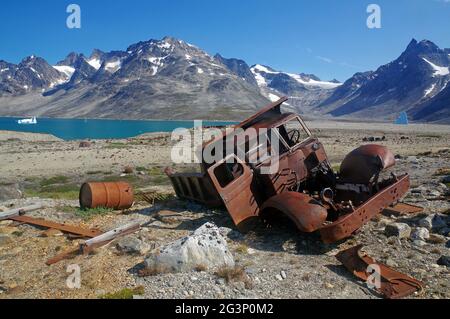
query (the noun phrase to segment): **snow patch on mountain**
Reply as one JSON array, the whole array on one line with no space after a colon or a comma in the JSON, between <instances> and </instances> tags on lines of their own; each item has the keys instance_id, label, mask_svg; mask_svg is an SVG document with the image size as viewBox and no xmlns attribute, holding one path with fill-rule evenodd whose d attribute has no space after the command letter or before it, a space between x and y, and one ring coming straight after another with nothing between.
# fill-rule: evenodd
<instances>
[{"instance_id":1,"label":"snow patch on mountain","mask_svg":"<svg viewBox=\"0 0 450 319\"><path fill-rule=\"evenodd\" d=\"M61 73L63 73L66 77L69 81L73 75L75 71L75 68L68 66L53 66L53 68L54 68Z\"/></svg>"},{"instance_id":2,"label":"snow patch on mountain","mask_svg":"<svg viewBox=\"0 0 450 319\"><path fill-rule=\"evenodd\" d=\"M306 86L317 87L324 89L334 89L342 85L342 83L338 83L323 81L319 81L312 79L308 78L304 79L301 75L297 74L282 72L272 70L265 66L259 64L255 64L251 69L251 70L255 77L259 86L267 86L268 84L263 74L273 74L271 75L283 74L287 75L301 84Z\"/></svg>"},{"instance_id":3,"label":"snow patch on mountain","mask_svg":"<svg viewBox=\"0 0 450 319\"><path fill-rule=\"evenodd\" d=\"M108 72L113 73L117 72L121 67L122 62L119 58L118 60L106 63L105 68Z\"/></svg>"},{"instance_id":4,"label":"snow patch on mountain","mask_svg":"<svg viewBox=\"0 0 450 319\"><path fill-rule=\"evenodd\" d=\"M444 67L438 66L434 64L425 58L421 58L430 65L434 70L435 71L433 75L434 77L441 76L445 76L449 74L450 74L449 68L448 67Z\"/></svg>"},{"instance_id":5,"label":"snow patch on mountain","mask_svg":"<svg viewBox=\"0 0 450 319\"><path fill-rule=\"evenodd\" d=\"M94 68L97 70L100 69L101 65L102 65L102 61L98 58L93 58L88 60L87 59L88 64L89 64Z\"/></svg>"},{"instance_id":6,"label":"snow patch on mountain","mask_svg":"<svg viewBox=\"0 0 450 319\"><path fill-rule=\"evenodd\" d=\"M436 86L436 83L433 83L435 84L431 84L433 85L425 91L424 96L424 97L428 97L434 90Z\"/></svg>"}]
</instances>

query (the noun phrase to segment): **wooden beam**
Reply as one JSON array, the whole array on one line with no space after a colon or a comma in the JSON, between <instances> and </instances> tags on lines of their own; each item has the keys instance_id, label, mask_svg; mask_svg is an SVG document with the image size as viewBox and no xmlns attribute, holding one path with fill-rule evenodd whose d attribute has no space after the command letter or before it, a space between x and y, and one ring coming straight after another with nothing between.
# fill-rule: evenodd
<instances>
[{"instance_id":1,"label":"wooden beam","mask_svg":"<svg viewBox=\"0 0 450 319\"><path fill-rule=\"evenodd\" d=\"M5 212L1 212L0 215L0 220L10 219L10 217L12 217L22 215L28 212L38 210L45 207L43 203L40 203L32 205L26 207L9 210Z\"/></svg>"}]
</instances>

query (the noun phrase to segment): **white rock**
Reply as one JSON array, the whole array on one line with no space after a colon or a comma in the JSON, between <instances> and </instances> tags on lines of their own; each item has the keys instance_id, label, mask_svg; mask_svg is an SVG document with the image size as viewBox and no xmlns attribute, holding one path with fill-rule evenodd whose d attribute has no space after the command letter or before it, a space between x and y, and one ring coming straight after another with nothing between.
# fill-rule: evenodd
<instances>
[{"instance_id":1,"label":"white rock","mask_svg":"<svg viewBox=\"0 0 450 319\"><path fill-rule=\"evenodd\" d=\"M420 228L417 228L412 232L411 237L412 240L419 240L424 241L430 238L430 234L427 228L422 227L418 227Z\"/></svg>"},{"instance_id":2,"label":"white rock","mask_svg":"<svg viewBox=\"0 0 450 319\"><path fill-rule=\"evenodd\" d=\"M148 253L151 249L151 246L143 241L133 236L123 237L120 241L119 240L116 246L118 250L125 253L134 254L139 254L144 255Z\"/></svg>"},{"instance_id":3,"label":"white rock","mask_svg":"<svg viewBox=\"0 0 450 319\"><path fill-rule=\"evenodd\" d=\"M394 236L401 238L409 238L411 233L411 229L408 224L402 223L394 223L387 225L385 228L385 235L389 237Z\"/></svg>"},{"instance_id":4,"label":"white rock","mask_svg":"<svg viewBox=\"0 0 450 319\"><path fill-rule=\"evenodd\" d=\"M164 267L176 272L186 272L191 271L200 265L204 266L209 269L224 266L233 267L235 264L233 256L229 250L225 239L221 234L218 227L210 223L206 223L191 235L176 241L165 246L160 249L159 253L150 255L145 261L145 267Z\"/></svg>"},{"instance_id":5,"label":"white rock","mask_svg":"<svg viewBox=\"0 0 450 319\"><path fill-rule=\"evenodd\" d=\"M280 274L283 279L286 279L287 277L287 275L285 271L281 271L281 273Z\"/></svg>"}]
</instances>

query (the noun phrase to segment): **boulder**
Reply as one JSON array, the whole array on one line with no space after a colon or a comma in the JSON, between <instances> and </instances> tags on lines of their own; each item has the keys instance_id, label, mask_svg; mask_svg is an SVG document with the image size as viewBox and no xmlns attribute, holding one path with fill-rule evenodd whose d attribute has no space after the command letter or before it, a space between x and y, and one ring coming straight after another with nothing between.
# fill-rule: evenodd
<instances>
[{"instance_id":1,"label":"boulder","mask_svg":"<svg viewBox=\"0 0 450 319\"><path fill-rule=\"evenodd\" d=\"M93 145L88 141L81 141L79 145L79 148L89 148Z\"/></svg>"},{"instance_id":2,"label":"boulder","mask_svg":"<svg viewBox=\"0 0 450 319\"><path fill-rule=\"evenodd\" d=\"M410 226L404 223L394 223L387 225L385 228L385 234L388 238L389 237L395 236L401 238L399 239L405 238L409 238L411 234L411 230Z\"/></svg>"},{"instance_id":3,"label":"boulder","mask_svg":"<svg viewBox=\"0 0 450 319\"><path fill-rule=\"evenodd\" d=\"M421 227L414 229L414 230L411 234L411 239L414 240L419 240L424 241L430 238L430 234L428 229L423 227Z\"/></svg>"},{"instance_id":4,"label":"boulder","mask_svg":"<svg viewBox=\"0 0 450 319\"><path fill-rule=\"evenodd\" d=\"M124 253L131 254L137 254L144 255L148 253L151 249L151 245L150 245L139 239L133 236L127 236L118 241L116 245L116 248L120 251Z\"/></svg>"},{"instance_id":5,"label":"boulder","mask_svg":"<svg viewBox=\"0 0 450 319\"><path fill-rule=\"evenodd\" d=\"M450 267L450 256L446 256L445 255L441 256L439 260L437 262L438 265L447 266L445 267Z\"/></svg>"},{"instance_id":6,"label":"boulder","mask_svg":"<svg viewBox=\"0 0 450 319\"><path fill-rule=\"evenodd\" d=\"M22 193L19 188L18 184L12 183L10 184L0 184L0 201L5 201L13 199L18 199L22 198Z\"/></svg>"},{"instance_id":7,"label":"boulder","mask_svg":"<svg viewBox=\"0 0 450 319\"><path fill-rule=\"evenodd\" d=\"M223 266L232 267L235 265L233 256L229 250L225 238L222 236L218 227L210 223L206 223L198 229L191 235L169 244L161 248L158 253L150 255L145 261L145 266L150 269L152 268L167 269L176 272L186 272L191 271L200 265L208 269L211 269Z\"/></svg>"},{"instance_id":8,"label":"boulder","mask_svg":"<svg viewBox=\"0 0 450 319\"><path fill-rule=\"evenodd\" d=\"M447 225L446 218L443 216L436 214L432 214L420 220L419 219L418 225L425 228L429 230L438 230L446 227Z\"/></svg>"}]
</instances>

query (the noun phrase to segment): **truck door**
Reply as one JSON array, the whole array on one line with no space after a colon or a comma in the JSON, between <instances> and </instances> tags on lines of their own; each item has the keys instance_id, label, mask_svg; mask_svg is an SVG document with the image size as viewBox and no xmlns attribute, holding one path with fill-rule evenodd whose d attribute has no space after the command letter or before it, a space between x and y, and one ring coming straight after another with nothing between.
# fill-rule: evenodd
<instances>
[{"instance_id":1,"label":"truck door","mask_svg":"<svg viewBox=\"0 0 450 319\"><path fill-rule=\"evenodd\" d=\"M259 206L258 199L254 197L257 192L252 170L234 154L233 154L212 166L208 170L208 174L212 181L214 186L221 197L226 207L234 222L237 226L247 219L258 216L259 212Z\"/></svg>"}]
</instances>

